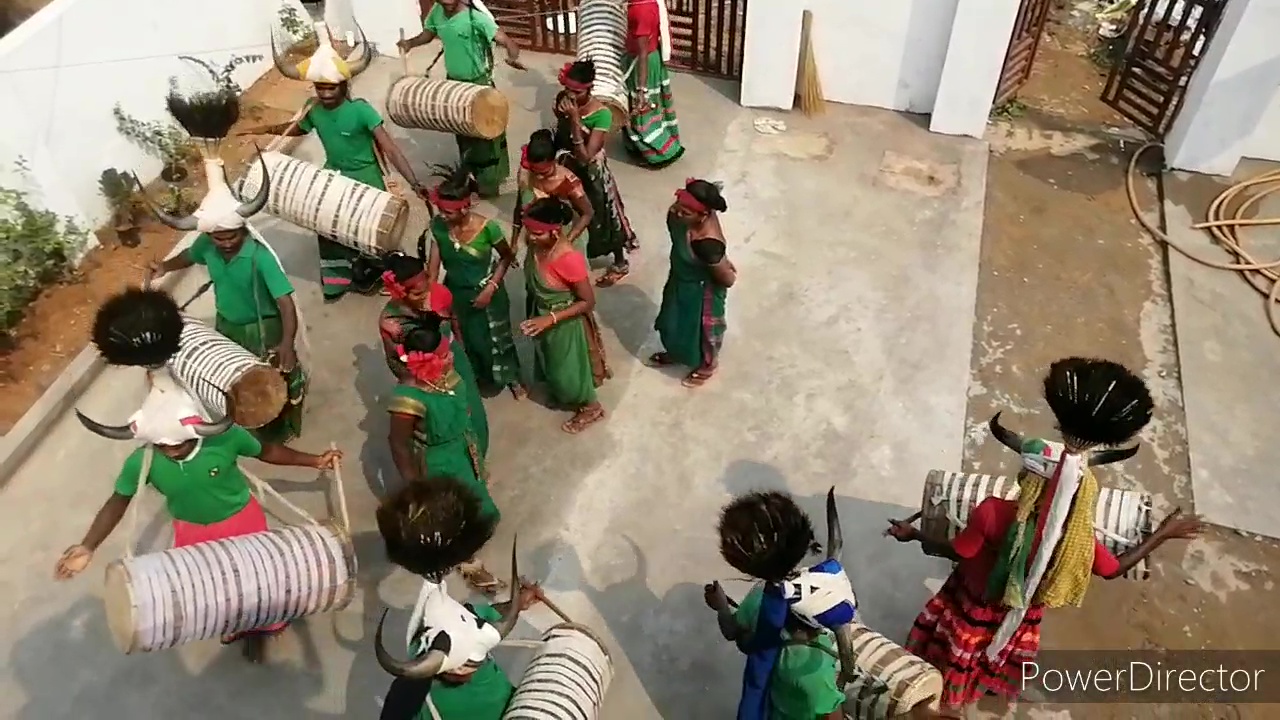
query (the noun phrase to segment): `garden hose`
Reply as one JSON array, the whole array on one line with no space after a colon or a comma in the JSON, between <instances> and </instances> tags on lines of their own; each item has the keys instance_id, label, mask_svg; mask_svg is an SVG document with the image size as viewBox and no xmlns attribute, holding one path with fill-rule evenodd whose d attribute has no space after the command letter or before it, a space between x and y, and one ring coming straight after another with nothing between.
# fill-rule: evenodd
<instances>
[{"instance_id":1,"label":"garden hose","mask_svg":"<svg viewBox=\"0 0 1280 720\"><path fill-rule=\"evenodd\" d=\"M1245 218L1243 215L1269 195L1280 190L1280 170L1269 172L1231 186L1218 195L1210 204L1206 212L1206 221L1193 225L1191 229L1207 231L1218 246L1234 257L1235 263L1202 258L1175 243L1158 225L1150 220L1141 209L1136 189L1137 164L1145 152L1163 147L1158 143L1147 143L1134 152L1129 162L1126 180L1128 198L1134 216L1154 239L1197 263L1212 268L1239 272L1247 283L1267 299L1267 316L1273 330L1280 337L1280 314L1276 308L1280 296L1280 259L1263 262L1258 261L1243 248L1239 233L1239 228L1275 225L1280 225L1280 217L1266 218Z\"/></svg>"}]
</instances>

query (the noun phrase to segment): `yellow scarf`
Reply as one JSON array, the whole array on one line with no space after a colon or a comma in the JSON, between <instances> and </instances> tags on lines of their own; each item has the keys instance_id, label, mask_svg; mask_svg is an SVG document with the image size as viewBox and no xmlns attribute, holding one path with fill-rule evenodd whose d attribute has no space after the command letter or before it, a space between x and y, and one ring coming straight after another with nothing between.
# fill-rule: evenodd
<instances>
[{"instance_id":1,"label":"yellow scarf","mask_svg":"<svg viewBox=\"0 0 1280 720\"><path fill-rule=\"evenodd\" d=\"M1060 541L1054 551L1049 565L1031 603L1051 608L1081 605L1091 577L1095 544L1093 521L1099 490L1097 481L1086 466ZM1049 481L1039 475L1023 471L1021 479L1016 520L1025 543L1030 544L1034 537L1039 513L1048 513L1048 502L1042 503ZM1023 607L1025 602L1019 584L1013 581L1023 568L1016 568L1005 591L1004 604L1010 607Z\"/></svg>"}]
</instances>

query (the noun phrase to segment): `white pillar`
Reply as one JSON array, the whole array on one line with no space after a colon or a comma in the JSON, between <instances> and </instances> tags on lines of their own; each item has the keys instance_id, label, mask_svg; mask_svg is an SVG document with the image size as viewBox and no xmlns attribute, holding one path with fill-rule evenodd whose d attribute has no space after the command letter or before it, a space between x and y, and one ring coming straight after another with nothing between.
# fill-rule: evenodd
<instances>
[{"instance_id":1,"label":"white pillar","mask_svg":"<svg viewBox=\"0 0 1280 720\"><path fill-rule=\"evenodd\" d=\"M959 0L947 50L939 87L930 121L930 132L982 138L987 124L1020 4L1019 0Z\"/></svg>"},{"instance_id":2,"label":"white pillar","mask_svg":"<svg viewBox=\"0 0 1280 720\"><path fill-rule=\"evenodd\" d=\"M1248 140L1254 133L1280 82L1280 43L1275 42L1280 33L1280 4L1273 0L1228 0L1216 33L1209 43L1189 84L1181 111L1164 139L1166 161L1173 168L1218 175L1230 175L1238 164Z\"/></svg>"},{"instance_id":3,"label":"white pillar","mask_svg":"<svg viewBox=\"0 0 1280 720\"><path fill-rule=\"evenodd\" d=\"M763 107L789 110L793 108L800 48L803 4L792 0L751 0L748 4L745 24L744 55L740 88L740 104L747 107Z\"/></svg>"}]
</instances>

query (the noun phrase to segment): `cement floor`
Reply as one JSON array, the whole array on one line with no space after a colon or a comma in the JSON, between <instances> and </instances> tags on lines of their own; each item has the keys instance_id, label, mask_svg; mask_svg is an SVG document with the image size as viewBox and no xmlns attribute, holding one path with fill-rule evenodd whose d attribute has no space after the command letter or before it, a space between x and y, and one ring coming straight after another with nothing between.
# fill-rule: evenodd
<instances>
[{"instance_id":1,"label":"cement floor","mask_svg":"<svg viewBox=\"0 0 1280 720\"><path fill-rule=\"evenodd\" d=\"M558 431L564 415L502 395L491 400L493 490L505 515L499 537L486 551L493 569L505 572L508 542L518 529L522 572L539 579L567 612L601 632L613 646L618 671L603 718L723 717L736 695L741 666L735 650L720 641L700 595L703 583L732 574L717 555L713 529L717 509L733 495L757 487L786 487L817 515L826 489L835 485L846 532L845 560L857 585L866 622L900 637L946 568L879 536L887 519L914 511L928 469L960 467L968 385L986 160L985 144L932 136L910 120L885 112L833 106L819 121L787 116L783 135L760 134L752 124L758 114L736 106L730 86L678 74L673 85L689 155L669 171L653 172L614 162L643 249L628 283L601 293L598 307L615 376L602 390L609 421L576 438ZM6 488L0 519L5 604L0 610L0 717L39 720L92 717L372 718L388 682L371 655L372 627L384 603L396 609L393 633L405 622L417 582L384 562L371 515L377 497L394 479L385 447L385 415L378 403L391 387L373 327L380 300L354 297L328 307L319 302L316 253L307 233L265 218L258 226L285 258L309 326L314 376L302 449L321 449L334 440L348 453L346 488L361 564L359 597L348 610L299 622L285 635L267 668L251 668L234 652L209 641L149 656L122 657L110 643L100 598L102 567L122 551L122 532L102 548L95 567L68 584L51 581L53 563L64 547L78 540L108 489L127 447L90 436L68 416ZM663 218L673 190L690 174L725 182L731 211L723 217L741 279L732 293L723 370L697 393L680 387L677 376L644 367L640 360L656 349L651 327L667 263ZM513 100L512 153L549 110L559 58L541 58L527 74L498 78ZM138 374L109 369L84 397L80 407L103 419L125 418L141 397ZM280 487L305 508L324 514L324 494L307 473L257 468ZM415 163L450 160L455 152L447 136L395 131ZM354 83L357 94L378 102L399 63L382 60ZM150 548L167 543L166 522L157 514L142 537ZM538 608L517 633L531 636L554 619ZM518 670L519 652L504 652L499 659ZM513 306L521 307L519 284L512 282Z\"/></svg>"}]
</instances>

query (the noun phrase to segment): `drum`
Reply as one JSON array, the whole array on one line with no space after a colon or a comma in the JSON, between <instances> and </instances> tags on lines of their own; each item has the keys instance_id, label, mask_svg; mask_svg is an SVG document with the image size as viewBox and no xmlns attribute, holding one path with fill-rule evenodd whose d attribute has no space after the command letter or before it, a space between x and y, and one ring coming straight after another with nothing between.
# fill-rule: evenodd
<instances>
[{"instance_id":1,"label":"drum","mask_svg":"<svg viewBox=\"0 0 1280 720\"><path fill-rule=\"evenodd\" d=\"M261 153L269 170L271 185L266 212L366 254L377 255L399 248L409 218L409 209L406 202L392 194L345 177L338 173L277 152ZM262 181L261 166L255 163L244 174L237 189L242 197L253 197Z\"/></svg>"},{"instance_id":2,"label":"drum","mask_svg":"<svg viewBox=\"0 0 1280 720\"><path fill-rule=\"evenodd\" d=\"M928 473L922 498L920 527L922 532L931 537L951 539L967 522L970 513L977 504L988 497L995 496L1010 500L1016 499L1019 487L1015 478L934 470ZM1099 541L1116 555L1127 551L1151 535L1154 529L1151 494L1102 487L1099 492L1094 521L1096 535ZM1145 580L1150 577L1150 566L1145 558L1124 575L1128 579Z\"/></svg>"},{"instance_id":3,"label":"drum","mask_svg":"<svg viewBox=\"0 0 1280 720\"><path fill-rule=\"evenodd\" d=\"M577 60L594 60L596 74L592 94L613 112L612 129L616 131L626 125L629 119L629 100L624 77L625 40L627 29L627 12L625 0L585 0L579 5L577 18L578 38Z\"/></svg>"},{"instance_id":4,"label":"drum","mask_svg":"<svg viewBox=\"0 0 1280 720\"><path fill-rule=\"evenodd\" d=\"M107 566L104 597L108 626L116 645L126 654L166 649L194 641L217 638L329 611L343 610L355 596L356 558L349 537L334 524L296 526L182 547L118 560Z\"/></svg>"},{"instance_id":5,"label":"drum","mask_svg":"<svg viewBox=\"0 0 1280 720\"><path fill-rule=\"evenodd\" d=\"M604 698L613 675L612 660L602 642L587 628L575 624L566 623L552 627L544 634L541 645L527 667L503 716L503 720L595 720L599 718Z\"/></svg>"},{"instance_id":6,"label":"drum","mask_svg":"<svg viewBox=\"0 0 1280 720\"><path fill-rule=\"evenodd\" d=\"M179 350L168 361L169 370L187 391L202 401L207 408L220 414L226 414L226 397L231 396L235 423L250 429L264 426L280 415L288 398L287 382L280 372L244 348L198 320L184 314L184 326L180 339Z\"/></svg>"},{"instance_id":7,"label":"drum","mask_svg":"<svg viewBox=\"0 0 1280 720\"><path fill-rule=\"evenodd\" d=\"M891 641L857 622L847 625L852 641L857 669L854 681L845 687L846 700L843 707L846 716L861 720L883 720L904 714L923 703L936 709L943 690L943 679L934 667Z\"/></svg>"},{"instance_id":8,"label":"drum","mask_svg":"<svg viewBox=\"0 0 1280 720\"><path fill-rule=\"evenodd\" d=\"M397 125L405 128L430 130L483 139L494 139L506 132L509 116L509 104L504 94L492 87L471 83L406 76L395 82L390 88L385 104L388 118Z\"/></svg>"}]
</instances>

